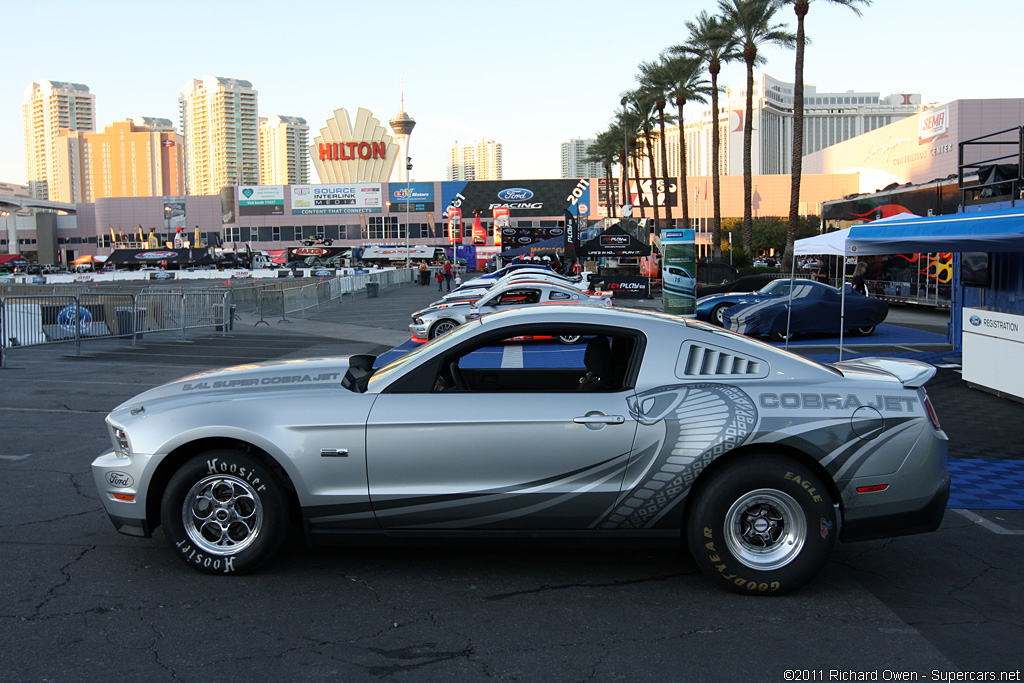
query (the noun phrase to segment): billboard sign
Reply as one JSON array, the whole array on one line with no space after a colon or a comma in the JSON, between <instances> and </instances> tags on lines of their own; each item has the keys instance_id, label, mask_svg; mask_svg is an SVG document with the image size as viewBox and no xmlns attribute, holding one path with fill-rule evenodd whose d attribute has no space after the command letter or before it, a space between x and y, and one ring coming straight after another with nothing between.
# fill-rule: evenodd
<instances>
[{"instance_id":1,"label":"billboard sign","mask_svg":"<svg viewBox=\"0 0 1024 683\"><path fill-rule=\"evenodd\" d=\"M402 184L392 183L388 184L390 208L391 212L400 211L425 212L434 210L434 183L416 183Z\"/></svg>"},{"instance_id":2,"label":"billboard sign","mask_svg":"<svg viewBox=\"0 0 1024 683\"><path fill-rule=\"evenodd\" d=\"M381 183L353 183L351 184L304 185L291 185L291 214L296 215L383 213L383 192Z\"/></svg>"},{"instance_id":3,"label":"billboard sign","mask_svg":"<svg viewBox=\"0 0 1024 683\"><path fill-rule=\"evenodd\" d=\"M508 208L511 216L520 217L562 216L563 211L571 206L579 210L580 215L588 215L590 204L590 183L585 179L550 179L546 180L443 182L442 187L442 204L446 207L455 207L467 212L493 213L494 208Z\"/></svg>"},{"instance_id":4,"label":"billboard sign","mask_svg":"<svg viewBox=\"0 0 1024 683\"><path fill-rule=\"evenodd\" d=\"M270 185L268 186L239 186L238 191L238 210L240 216L257 216L284 215L284 187L279 185Z\"/></svg>"}]
</instances>

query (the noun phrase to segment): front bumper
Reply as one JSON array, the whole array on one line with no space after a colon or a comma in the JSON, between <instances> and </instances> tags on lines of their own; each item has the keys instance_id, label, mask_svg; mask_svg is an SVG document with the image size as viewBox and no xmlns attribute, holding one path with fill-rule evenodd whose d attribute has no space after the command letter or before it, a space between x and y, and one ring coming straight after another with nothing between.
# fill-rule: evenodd
<instances>
[{"instance_id":1,"label":"front bumper","mask_svg":"<svg viewBox=\"0 0 1024 683\"><path fill-rule=\"evenodd\" d=\"M409 329L411 336L413 342L420 343L424 343L429 340L428 335L428 326L414 323L409 325Z\"/></svg>"},{"instance_id":2,"label":"front bumper","mask_svg":"<svg viewBox=\"0 0 1024 683\"><path fill-rule=\"evenodd\" d=\"M145 492L148 487L149 473L146 468L149 458L144 456L123 457L112 451L107 451L92 462L92 473L102 502L109 518L119 532L132 536L151 537L152 528L147 519Z\"/></svg>"}]
</instances>

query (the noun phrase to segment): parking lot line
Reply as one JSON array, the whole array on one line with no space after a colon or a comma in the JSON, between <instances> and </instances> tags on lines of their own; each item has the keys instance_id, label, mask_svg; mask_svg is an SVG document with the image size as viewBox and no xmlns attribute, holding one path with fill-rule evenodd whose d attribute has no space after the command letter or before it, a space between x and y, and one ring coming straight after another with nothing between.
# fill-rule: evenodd
<instances>
[{"instance_id":1,"label":"parking lot line","mask_svg":"<svg viewBox=\"0 0 1024 683\"><path fill-rule=\"evenodd\" d=\"M969 510L959 509L952 510L976 524L985 528L993 533L1000 535L1024 535L1024 530L1015 530L1007 529L996 523Z\"/></svg>"}]
</instances>

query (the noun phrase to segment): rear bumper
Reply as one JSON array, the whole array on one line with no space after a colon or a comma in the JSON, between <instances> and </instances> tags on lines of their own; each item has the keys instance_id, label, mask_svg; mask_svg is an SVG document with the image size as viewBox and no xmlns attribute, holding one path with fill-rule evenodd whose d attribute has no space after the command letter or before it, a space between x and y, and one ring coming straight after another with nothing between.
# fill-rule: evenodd
<instances>
[{"instance_id":1,"label":"rear bumper","mask_svg":"<svg viewBox=\"0 0 1024 683\"><path fill-rule=\"evenodd\" d=\"M849 542L879 539L930 532L937 530L942 521L950 493L950 479L948 474L936 493L920 507L912 510L891 514L859 518L854 520L844 521L840 535L840 541Z\"/></svg>"}]
</instances>

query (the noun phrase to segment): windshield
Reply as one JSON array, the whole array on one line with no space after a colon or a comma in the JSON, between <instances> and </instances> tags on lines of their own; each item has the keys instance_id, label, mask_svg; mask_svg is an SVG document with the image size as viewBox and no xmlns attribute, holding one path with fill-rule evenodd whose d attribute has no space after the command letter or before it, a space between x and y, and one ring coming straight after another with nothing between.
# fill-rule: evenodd
<instances>
[{"instance_id":1,"label":"windshield","mask_svg":"<svg viewBox=\"0 0 1024 683\"><path fill-rule=\"evenodd\" d=\"M466 324L460 325L450 332L421 345L409 352L375 371L367 386L367 393L375 393L375 386L385 379L390 380L391 375L402 370L418 360L420 356L427 352L440 342L448 343L473 332L480 321L473 321Z\"/></svg>"}]
</instances>

